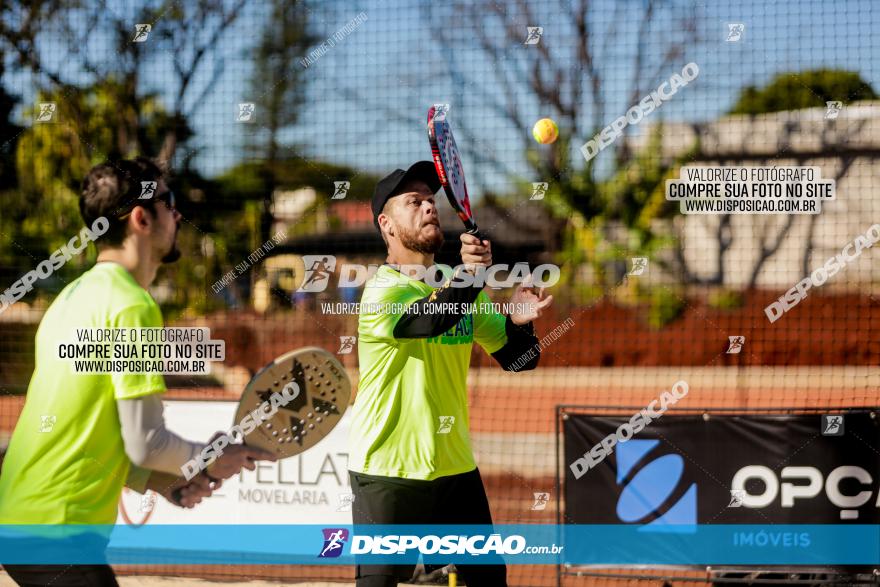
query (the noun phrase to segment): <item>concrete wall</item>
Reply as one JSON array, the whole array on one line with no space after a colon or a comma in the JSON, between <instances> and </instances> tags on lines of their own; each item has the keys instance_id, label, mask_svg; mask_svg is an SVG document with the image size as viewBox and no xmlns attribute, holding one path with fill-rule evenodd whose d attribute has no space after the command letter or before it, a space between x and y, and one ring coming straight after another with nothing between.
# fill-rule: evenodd
<instances>
[{"instance_id":1,"label":"concrete wall","mask_svg":"<svg viewBox=\"0 0 880 587\"><path fill-rule=\"evenodd\" d=\"M757 166L813 166L821 168L822 177L837 179L836 200L823 202L822 211L814 221L810 215L798 215L777 253L766 262L757 282L758 287L787 289L802 277L803 260L811 222L816 222L813 231L813 250L807 265L813 270L874 224L880 222L880 199L877 187L880 183L880 102L862 102L857 105L845 106L835 120L825 118L826 109L811 109L752 116L738 115L707 123L694 124L674 123L663 125L662 155L668 159L682 155L700 142L699 154L690 162L694 165ZM738 214L732 217L733 243L727 253L725 286L744 287L748 282L758 254L761 235L775 236L788 219L786 215L762 215ZM715 274L718 244L715 234L721 215L693 215L679 219L685 243L685 255L692 272L703 277ZM873 258L877 253L867 250L857 261L839 272L823 289L861 289L880 281L880 265ZM645 124L635 142L637 148L644 145L653 130Z\"/></svg>"}]
</instances>

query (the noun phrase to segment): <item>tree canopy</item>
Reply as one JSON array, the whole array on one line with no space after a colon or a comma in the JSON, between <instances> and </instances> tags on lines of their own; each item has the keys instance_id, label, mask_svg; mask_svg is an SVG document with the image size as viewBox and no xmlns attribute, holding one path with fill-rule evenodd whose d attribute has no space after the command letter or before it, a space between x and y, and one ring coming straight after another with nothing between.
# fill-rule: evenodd
<instances>
[{"instance_id":1,"label":"tree canopy","mask_svg":"<svg viewBox=\"0 0 880 587\"><path fill-rule=\"evenodd\" d=\"M868 83L864 81L858 73L839 70L820 69L801 72L789 72L777 74L765 88L759 90L754 86L744 87L730 114L757 114L811 108L825 107L827 101L839 101L846 104L862 100L877 99L877 95Z\"/></svg>"}]
</instances>

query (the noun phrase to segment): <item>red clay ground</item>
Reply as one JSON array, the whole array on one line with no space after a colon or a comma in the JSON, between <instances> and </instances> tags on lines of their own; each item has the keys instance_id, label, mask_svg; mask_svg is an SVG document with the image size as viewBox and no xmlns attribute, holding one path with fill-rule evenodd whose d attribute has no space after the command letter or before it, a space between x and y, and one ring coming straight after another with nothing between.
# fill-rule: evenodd
<instances>
[{"instance_id":1,"label":"red clay ground","mask_svg":"<svg viewBox=\"0 0 880 587\"><path fill-rule=\"evenodd\" d=\"M476 351L470 380L471 428L473 433L510 439L506 450L514 461L530 438L552 438L556 404L643 406L680 377L690 382L689 405L696 407L813 407L878 406L880 398L880 359L880 301L870 296L811 296L772 325L765 317L762 308L779 294L755 292L747 297L744 307L729 311L711 309L702 302L693 302L677 320L658 332L647 327L643 310L622 308L605 300L593 307L543 316L537 327L542 336L571 316L575 326L543 352L540 369L531 373L505 374L483 352ZM282 352L302 346L319 346L336 351L340 335L356 335L356 318L286 313L270 316L238 313L212 316L197 323L212 327L212 337L226 339L227 364L247 366L252 372ZM484 477L497 522L555 522L554 509L534 513L526 507L533 491L554 486L553 478L518 466L505 473L490 473ZM351 569L271 567L200 567L174 570L173 574L230 579L248 577L294 580L328 578L351 580ZM0 348L0 387L25 387L31 366L33 326L5 326ZM555 568L510 567L511 585L555 586ZM14 428L24 398L0 395L0 440ZM237 395L215 387L170 390L169 398L237 399ZM662 581L580 579L566 579L563 585L660 585ZM729 335L746 336L746 343L740 355L725 354ZM340 357L356 379L356 353ZM695 579L705 574L687 573Z\"/></svg>"}]
</instances>

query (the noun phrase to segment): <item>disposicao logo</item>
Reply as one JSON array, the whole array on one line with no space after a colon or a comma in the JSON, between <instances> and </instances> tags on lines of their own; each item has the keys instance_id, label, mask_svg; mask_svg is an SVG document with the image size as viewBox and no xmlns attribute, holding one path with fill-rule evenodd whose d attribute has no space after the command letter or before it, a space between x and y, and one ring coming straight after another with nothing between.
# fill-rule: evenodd
<instances>
[{"instance_id":1,"label":"disposicao logo","mask_svg":"<svg viewBox=\"0 0 880 587\"><path fill-rule=\"evenodd\" d=\"M324 538L323 547L317 558L337 558L342 554L345 544L348 540L349 536L349 530L341 528L326 528L322 530Z\"/></svg>"}]
</instances>

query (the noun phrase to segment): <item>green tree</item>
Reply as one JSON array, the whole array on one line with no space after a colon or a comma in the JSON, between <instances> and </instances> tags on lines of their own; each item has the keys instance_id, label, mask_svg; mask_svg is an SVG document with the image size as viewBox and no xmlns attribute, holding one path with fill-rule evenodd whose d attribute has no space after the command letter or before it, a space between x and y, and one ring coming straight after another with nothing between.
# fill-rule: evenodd
<instances>
[{"instance_id":1,"label":"green tree","mask_svg":"<svg viewBox=\"0 0 880 587\"><path fill-rule=\"evenodd\" d=\"M240 163L216 178L215 187L211 195L211 208L210 230L216 256L216 266L211 268L215 280L238 263L268 238L262 239L260 225L264 195L270 192L264 161ZM379 178L371 174L361 173L350 167L295 157L278 159L272 179L273 186L280 189L293 190L305 187L313 187L318 195L316 206L287 231L289 237L312 232L316 229L313 212L320 206L326 206L333 192L333 180L348 180L352 183L345 201L368 201ZM224 210L219 215L216 210Z\"/></svg>"},{"instance_id":2,"label":"green tree","mask_svg":"<svg viewBox=\"0 0 880 587\"><path fill-rule=\"evenodd\" d=\"M22 129L9 119L17 102L16 97L6 92L5 88L0 85L0 198L4 202L4 206L0 207L0 290L5 289L10 282L17 278L14 272L9 269L17 255L13 239L17 224L14 218L5 212L5 202L15 197L13 190L16 183L15 151ZM3 72L3 55L0 53L0 79Z\"/></svg>"},{"instance_id":3,"label":"green tree","mask_svg":"<svg viewBox=\"0 0 880 587\"><path fill-rule=\"evenodd\" d=\"M628 268L629 259L634 256L646 256L667 270L671 270L657 254L676 243L670 232L668 222L658 224L658 220L669 220L677 214L677 207L665 199L665 181L677 177L680 166L693 155L694 150L690 150L671 160L666 160L661 156L663 132L663 124L653 126L646 146L638 150L608 178L596 184L595 200L602 211L591 218L574 222L569 227L558 260L561 266L570 265L589 264L598 287L588 288L581 293L591 297L604 294L611 288L618 289ZM562 198L554 198L550 195L551 207L559 208ZM566 215L566 210L555 210L556 215ZM574 211L567 213L573 218ZM624 230L614 230L615 226Z\"/></svg>"},{"instance_id":4,"label":"green tree","mask_svg":"<svg viewBox=\"0 0 880 587\"><path fill-rule=\"evenodd\" d=\"M112 154L134 151L148 153L169 166L180 149L192 135L188 122L221 76L226 62L223 58L224 42L245 6L246 0L200 0L196 2L180 2L173 0L154 2L138 1L126 4L126 9L108 9L106 2L66 2L62 0L6 0L0 3L0 49L8 51L17 67L32 72L36 89L65 97L69 92L97 86L113 79L120 114L113 119L119 124L110 130L114 134L115 144L107 151ZM148 152L145 142L153 139L142 134L146 128L139 123L140 116L151 116L139 110L142 100L153 89L173 94L166 104L168 124L163 125L160 147ZM114 52L112 60L102 56L96 59L90 48L90 40L97 30L111 36ZM172 62L159 84L151 88L141 74L146 66L160 63L170 58ZM161 20L161 24L142 42L134 42L134 23L156 23ZM44 57L64 50L65 58L58 66Z\"/></svg>"},{"instance_id":5,"label":"green tree","mask_svg":"<svg viewBox=\"0 0 880 587\"><path fill-rule=\"evenodd\" d=\"M316 39L307 29L308 8L303 1L271 0L271 12L257 47L254 62L254 72L251 82L251 93L256 97L257 120L261 128L258 150L262 151L264 187L260 225L260 242L264 242L270 238L272 218L271 212L272 194L277 184L279 152L281 148L279 133L297 122L300 109L305 99L305 70L297 63Z\"/></svg>"},{"instance_id":6,"label":"green tree","mask_svg":"<svg viewBox=\"0 0 880 587\"><path fill-rule=\"evenodd\" d=\"M761 89L752 86L744 87L730 114L757 114L809 108L825 107L827 101L840 101L845 104L861 100L875 99L879 97L868 83L864 81L858 73L839 70L820 69L801 72L790 72L777 74L767 86Z\"/></svg>"},{"instance_id":7,"label":"green tree","mask_svg":"<svg viewBox=\"0 0 880 587\"><path fill-rule=\"evenodd\" d=\"M15 185L16 181L15 164L15 150L22 128L10 120L13 109L18 102L18 98L8 93L4 87L0 84L0 191L8 189ZM3 76L4 69L2 52L0 55L0 80Z\"/></svg>"},{"instance_id":8,"label":"green tree","mask_svg":"<svg viewBox=\"0 0 880 587\"><path fill-rule=\"evenodd\" d=\"M65 87L57 91L37 94L37 102L54 102L56 106L54 122L34 124L21 133L16 145L15 156L16 187L5 192L2 211L4 251L3 264L20 272L29 270L49 253L68 241L82 226L78 208L78 186L91 166L113 156L132 157L143 153L136 151L120 151L117 131L122 125L121 119L128 116L128 106L118 103L119 84L113 81L106 81L86 88ZM147 143L147 148L158 145L163 135L163 126L168 124L167 116L155 96L147 96L140 99L136 107L140 112L140 129L145 137L153 137L154 144ZM59 280L44 285L55 290L76 270L81 260L69 263L57 273ZM25 117L35 119L35 110L25 109Z\"/></svg>"}]
</instances>

